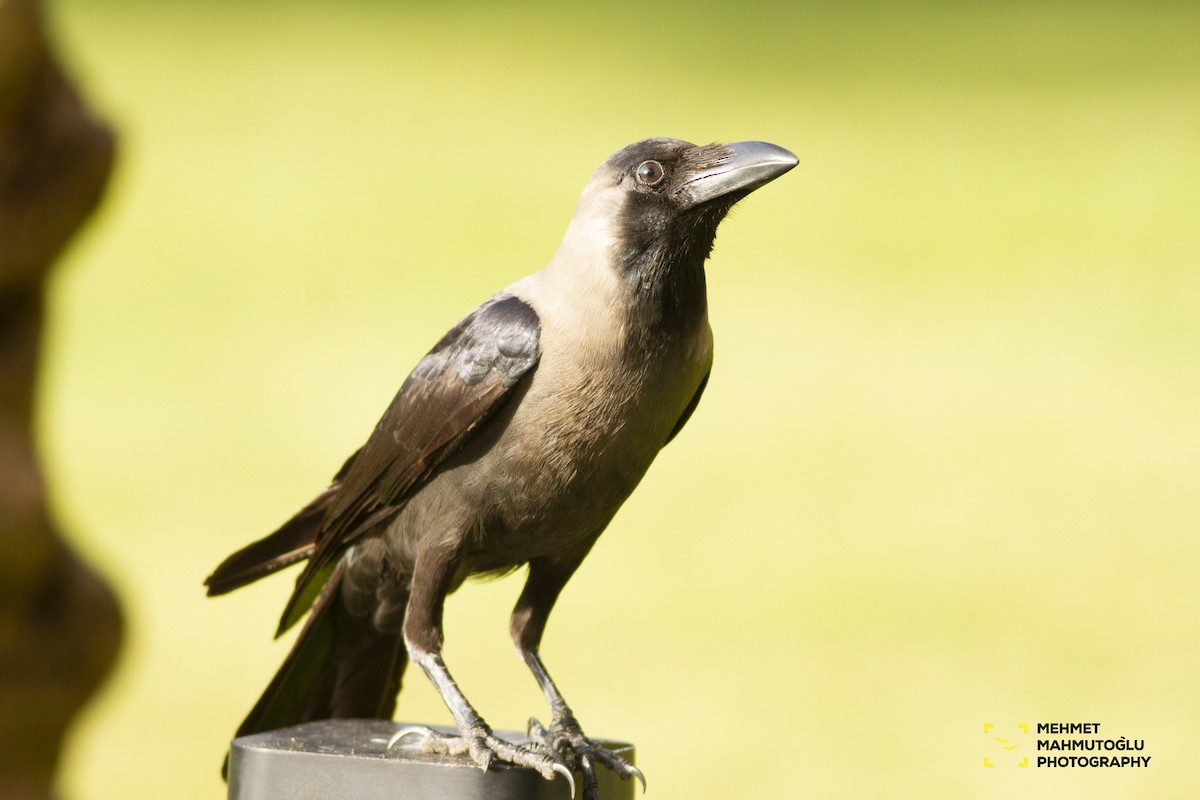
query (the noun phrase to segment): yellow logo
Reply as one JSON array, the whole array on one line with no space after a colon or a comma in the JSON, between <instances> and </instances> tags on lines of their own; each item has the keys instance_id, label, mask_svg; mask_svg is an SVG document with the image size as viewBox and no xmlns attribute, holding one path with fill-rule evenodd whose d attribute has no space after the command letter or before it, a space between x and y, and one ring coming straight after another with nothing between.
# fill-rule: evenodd
<instances>
[{"instance_id":1,"label":"yellow logo","mask_svg":"<svg viewBox=\"0 0 1200 800\"><path fill-rule=\"evenodd\" d=\"M1009 725L999 729L995 723L988 722L983 724L983 731L989 740L988 749L989 755L984 756L982 765L986 768L993 768L999 763L1024 768L1029 766L1028 756L1024 752L1029 730L1029 723L1019 723L1015 726Z\"/></svg>"}]
</instances>

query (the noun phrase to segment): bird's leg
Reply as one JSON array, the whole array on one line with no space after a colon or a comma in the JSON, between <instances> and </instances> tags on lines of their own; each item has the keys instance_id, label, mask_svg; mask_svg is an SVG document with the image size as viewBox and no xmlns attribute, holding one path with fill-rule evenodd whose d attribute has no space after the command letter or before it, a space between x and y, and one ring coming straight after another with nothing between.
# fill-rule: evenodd
<instances>
[{"instance_id":1,"label":"bird's leg","mask_svg":"<svg viewBox=\"0 0 1200 800\"><path fill-rule=\"evenodd\" d=\"M550 677L537 651L529 651L522 654L550 703L552 710L552 721L549 728L544 727L535 719L530 720L528 734L531 741L548 749L559 758L565 759L568 752L573 756L574 762L584 775L584 800L595 800L598 790L595 768L597 762L613 771L625 781L634 776L641 782L644 791L646 782L643 774L627 760L585 736L577 720Z\"/></svg>"},{"instance_id":2,"label":"bird's leg","mask_svg":"<svg viewBox=\"0 0 1200 800\"><path fill-rule=\"evenodd\" d=\"M447 668L441 654L443 641L442 616L444 601L453 576L454 564L450 557L439 558L437 552L418 556L404 623L404 639L410 658L421 667L448 707L460 733L459 737L449 737L427 728L411 726L401 729L391 739L389 747L406 736L417 734L424 738L423 748L432 752L468 754L475 763L485 770L496 760L534 769L550 780L558 773L566 777L574 795L574 782L569 770L548 754L535 751L497 737L460 690Z\"/></svg>"},{"instance_id":3,"label":"bird's leg","mask_svg":"<svg viewBox=\"0 0 1200 800\"><path fill-rule=\"evenodd\" d=\"M641 772L625 759L586 737L573 713L547 671L538 649L548 616L558 595L580 561L582 557L569 562L555 559L543 559L531 562L529 577L514 610L511 622L511 633L519 653L529 667L547 699L553 714L549 729L531 718L528 735L535 747L549 752L561 762L576 765L584 775L584 800L596 800L599 793L595 769L597 762L614 771L624 780L636 776L645 790L645 779Z\"/></svg>"}]
</instances>

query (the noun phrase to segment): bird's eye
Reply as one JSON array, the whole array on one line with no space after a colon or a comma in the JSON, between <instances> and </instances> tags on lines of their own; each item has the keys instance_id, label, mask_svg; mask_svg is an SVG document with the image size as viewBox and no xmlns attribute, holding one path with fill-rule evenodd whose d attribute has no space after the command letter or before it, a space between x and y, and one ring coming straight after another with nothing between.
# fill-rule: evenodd
<instances>
[{"instance_id":1,"label":"bird's eye","mask_svg":"<svg viewBox=\"0 0 1200 800\"><path fill-rule=\"evenodd\" d=\"M660 182L664 176L664 170L659 162L651 160L640 163L635 172L638 181L644 185L649 186L653 186Z\"/></svg>"}]
</instances>

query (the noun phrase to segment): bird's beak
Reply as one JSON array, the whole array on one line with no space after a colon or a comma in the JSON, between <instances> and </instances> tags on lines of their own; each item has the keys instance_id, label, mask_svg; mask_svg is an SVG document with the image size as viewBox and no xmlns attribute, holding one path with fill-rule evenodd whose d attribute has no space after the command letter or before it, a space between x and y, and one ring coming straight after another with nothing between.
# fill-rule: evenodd
<instances>
[{"instance_id":1,"label":"bird's beak","mask_svg":"<svg viewBox=\"0 0 1200 800\"><path fill-rule=\"evenodd\" d=\"M797 165L798 160L792 152L773 144L759 141L748 141L731 144L726 147L728 155L715 165L697 172L675 192L682 197L686 207L692 207L734 193L746 194L780 176Z\"/></svg>"}]
</instances>

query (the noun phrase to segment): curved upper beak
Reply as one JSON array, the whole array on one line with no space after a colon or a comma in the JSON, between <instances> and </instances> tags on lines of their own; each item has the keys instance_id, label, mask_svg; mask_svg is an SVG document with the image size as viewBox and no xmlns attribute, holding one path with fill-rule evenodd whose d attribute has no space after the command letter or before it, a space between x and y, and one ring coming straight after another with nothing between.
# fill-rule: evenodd
<instances>
[{"instance_id":1,"label":"curved upper beak","mask_svg":"<svg viewBox=\"0 0 1200 800\"><path fill-rule=\"evenodd\" d=\"M783 148L767 142L757 141L747 141L726 145L728 155L712 166L697 172L675 192L684 198L685 206L692 207L734 193L747 194L785 173L797 165L798 160L794 154Z\"/></svg>"}]
</instances>

